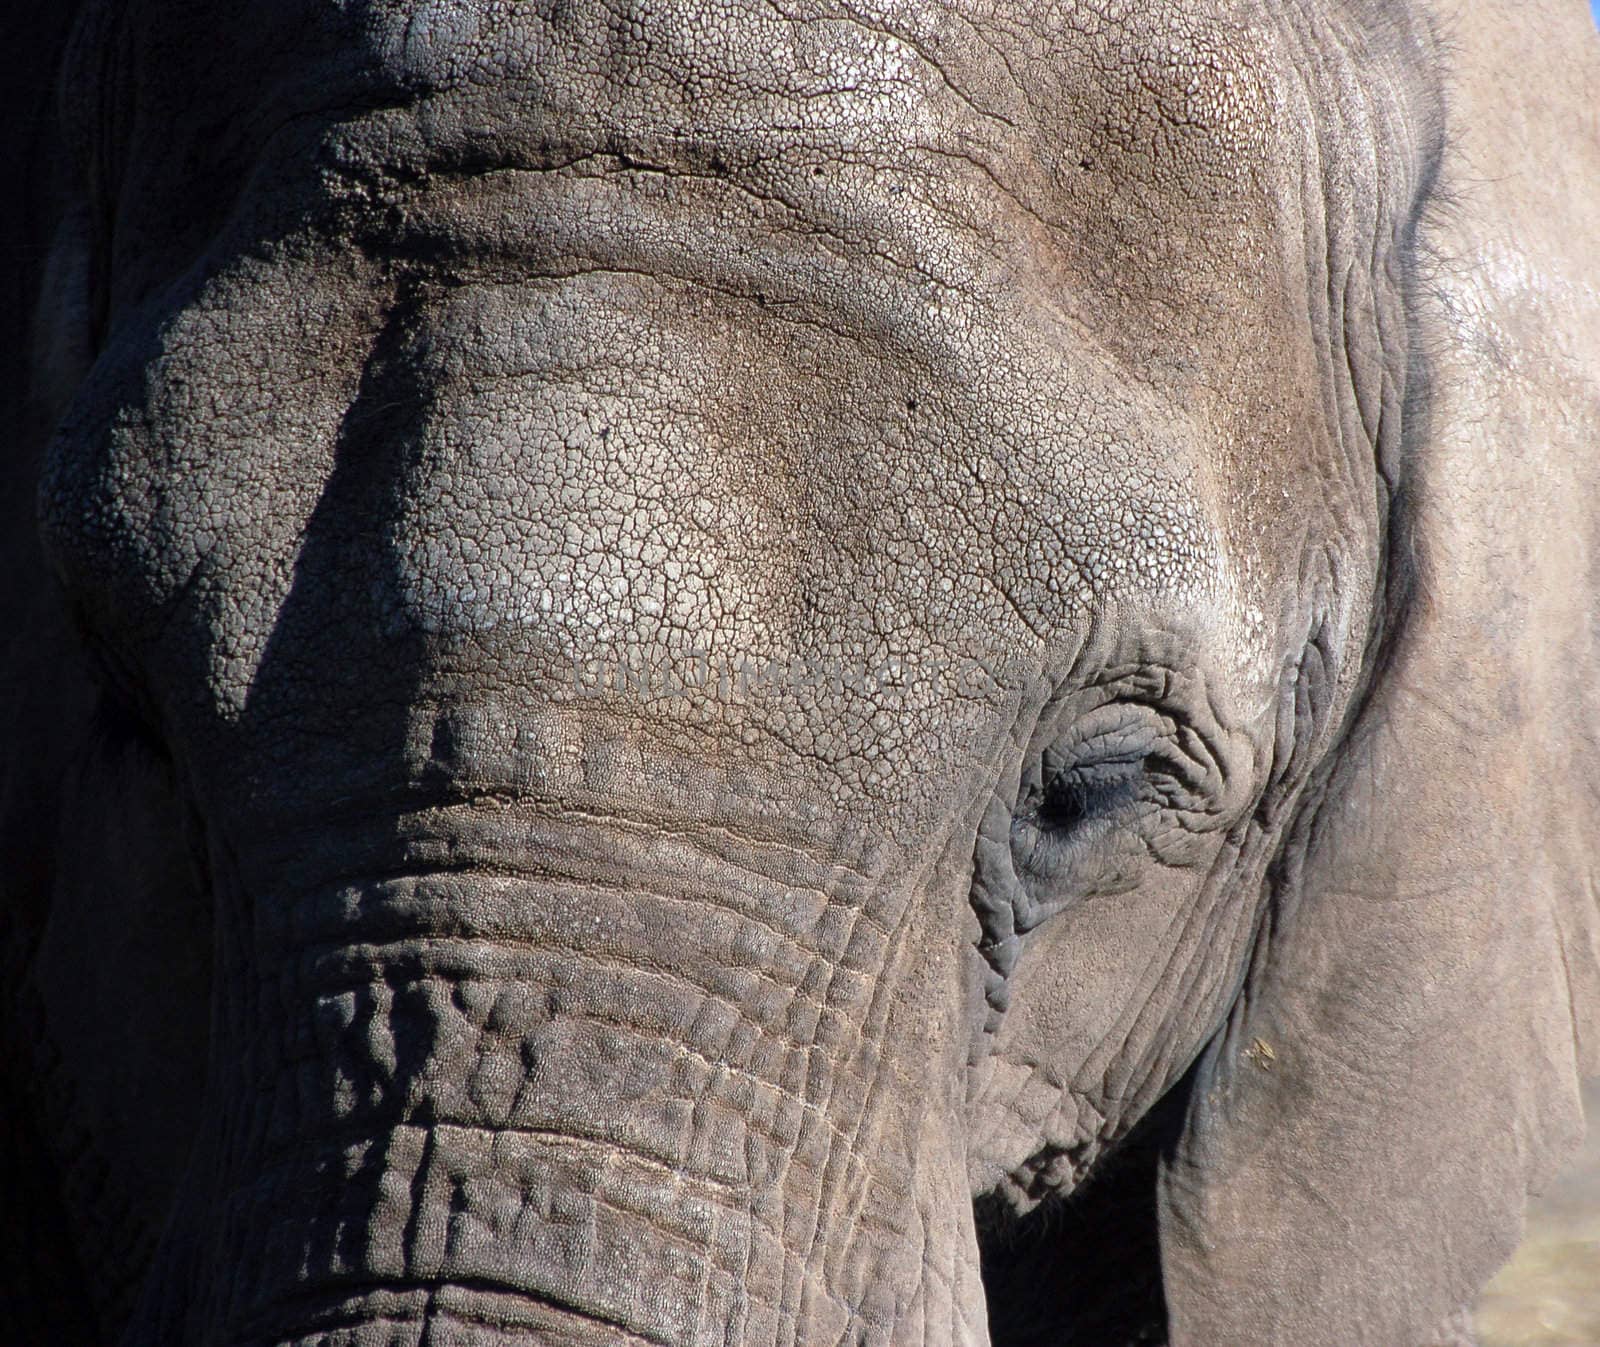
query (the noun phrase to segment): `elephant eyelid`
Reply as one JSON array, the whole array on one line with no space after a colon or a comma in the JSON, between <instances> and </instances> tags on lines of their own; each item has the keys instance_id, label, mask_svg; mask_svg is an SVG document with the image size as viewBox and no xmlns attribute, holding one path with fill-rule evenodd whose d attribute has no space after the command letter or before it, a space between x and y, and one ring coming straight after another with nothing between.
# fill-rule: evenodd
<instances>
[{"instance_id":1,"label":"elephant eyelid","mask_svg":"<svg viewBox=\"0 0 1600 1347\"><path fill-rule=\"evenodd\" d=\"M1213 740L1185 717L1145 704L1121 702L1099 708L1079 721L1067 735L1042 752L1027 780L1017 813L1018 824L1063 841L1092 842L1095 837L1141 813L1215 814L1221 808L1225 794L1221 757Z\"/></svg>"}]
</instances>

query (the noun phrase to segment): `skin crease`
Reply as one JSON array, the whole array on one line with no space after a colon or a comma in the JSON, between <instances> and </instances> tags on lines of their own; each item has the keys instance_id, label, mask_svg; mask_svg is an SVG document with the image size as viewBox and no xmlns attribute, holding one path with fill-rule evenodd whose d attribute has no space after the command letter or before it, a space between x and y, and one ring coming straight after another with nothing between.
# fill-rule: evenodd
<instances>
[{"instance_id":1,"label":"skin crease","mask_svg":"<svg viewBox=\"0 0 1600 1347\"><path fill-rule=\"evenodd\" d=\"M1438 1344L1471 1341L1464 1308L1516 1241L1524 1196L1572 1145L1596 988L1592 582L1600 237L1551 161L1600 168L1583 6L1283 5L270 4L226 16L187 0L132 0L79 13L49 112L19 100L36 188L14 231L18 426L9 474L3 700L14 748L2 779L7 1058L26 1061L3 1181L38 1238L2 1248L7 1311L39 1340L142 1343ZM66 28L24 31L49 70Z\"/></svg>"}]
</instances>

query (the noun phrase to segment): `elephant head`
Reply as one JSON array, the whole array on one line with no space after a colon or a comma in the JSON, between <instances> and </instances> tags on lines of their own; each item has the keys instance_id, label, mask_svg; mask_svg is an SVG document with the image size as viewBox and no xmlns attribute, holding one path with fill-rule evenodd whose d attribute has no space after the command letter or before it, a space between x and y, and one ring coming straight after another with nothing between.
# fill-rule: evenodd
<instances>
[{"instance_id":1,"label":"elephant head","mask_svg":"<svg viewBox=\"0 0 1600 1347\"><path fill-rule=\"evenodd\" d=\"M1524 1199L1576 1137L1599 962L1594 860L1596 427L1600 427L1600 234L1570 187L1599 173L1600 55L1571 4L1163 3L283 0L228 11L192 0L94 0L75 16L32 19L35 50L63 46L56 102L34 117L36 204L13 223L29 400L8 475L5 829L13 1042L43 1042L21 1086L15 1185L42 1232L10 1265L92 1269L96 1321L131 1344L1052 1344L1433 1343L1515 1243ZM36 1292L27 1311L64 1336L79 1300Z\"/></svg>"}]
</instances>

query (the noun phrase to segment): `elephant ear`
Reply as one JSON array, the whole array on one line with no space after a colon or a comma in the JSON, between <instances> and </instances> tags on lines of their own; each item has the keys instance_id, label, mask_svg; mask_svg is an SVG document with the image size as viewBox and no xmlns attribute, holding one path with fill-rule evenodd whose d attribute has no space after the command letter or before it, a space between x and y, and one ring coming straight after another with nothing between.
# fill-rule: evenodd
<instances>
[{"instance_id":1,"label":"elephant ear","mask_svg":"<svg viewBox=\"0 0 1600 1347\"><path fill-rule=\"evenodd\" d=\"M1429 426L1408 452L1391 531L1391 560L1415 578L1361 707L1273 875L1261 938L1234 1014L1197 1066L1184 1131L1163 1160L1159 1196L1163 1268L1173 1343L1411 1347L1467 1340L1463 1310L1519 1242L1526 1193L1547 1183L1582 1134L1580 1079L1600 1068L1600 866L1600 646L1595 625L1600 576L1600 238L1591 192L1600 177L1600 46L1582 3L1477 0L1440 18L1449 37L1456 199L1442 223Z\"/></svg>"}]
</instances>

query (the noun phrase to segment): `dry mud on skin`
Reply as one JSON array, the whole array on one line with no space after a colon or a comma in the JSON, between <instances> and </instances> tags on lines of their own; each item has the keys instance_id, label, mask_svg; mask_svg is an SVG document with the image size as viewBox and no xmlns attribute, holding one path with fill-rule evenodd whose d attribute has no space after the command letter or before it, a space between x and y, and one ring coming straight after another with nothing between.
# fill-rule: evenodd
<instances>
[{"instance_id":1,"label":"dry mud on skin","mask_svg":"<svg viewBox=\"0 0 1600 1347\"><path fill-rule=\"evenodd\" d=\"M1600 1081L1585 1092L1589 1132L1582 1151L1542 1197L1531 1204L1525 1240L1509 1265L1489 1284L1478 1306L1477 1325L1483 1347L1600 1347Z\"/></svg>"}]
</instances>

